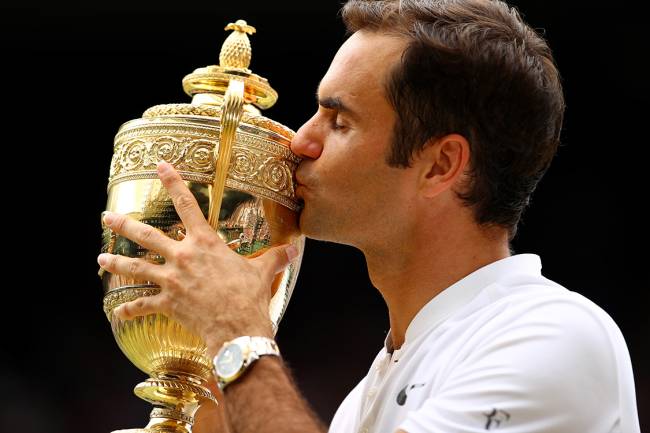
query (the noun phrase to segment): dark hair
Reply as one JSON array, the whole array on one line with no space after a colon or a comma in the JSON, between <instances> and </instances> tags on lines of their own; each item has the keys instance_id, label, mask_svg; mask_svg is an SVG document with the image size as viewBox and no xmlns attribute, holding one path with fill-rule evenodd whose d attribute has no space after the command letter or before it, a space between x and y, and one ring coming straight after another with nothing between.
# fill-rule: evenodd
<instances>
[{"instance_id":1,"label":"dark hair","mask_svg":"<svg viewBox=\"0 0 650 433\"><path fill-rule=\"evenodd\" d=\"M564 100L559 76L550 49L544 40L524 22L516 10L501 1L485 0L349 0L342 9L342 16L349 32L365 30L399 34L408 38L408 44L397 67L392 71L386 83L386 94L397 115L392 148L387 156L387 163L396 167L409 167L414 154L426 146L428 141L456 132L468 140L471 150L470 169L471 183L458 194L465 204L473 207L475 218L479 225L497 225L509 229L511 239L516 232L517 225L534 189L551 162L558 146L564 111Z\"/></svg>"}]
</instances>

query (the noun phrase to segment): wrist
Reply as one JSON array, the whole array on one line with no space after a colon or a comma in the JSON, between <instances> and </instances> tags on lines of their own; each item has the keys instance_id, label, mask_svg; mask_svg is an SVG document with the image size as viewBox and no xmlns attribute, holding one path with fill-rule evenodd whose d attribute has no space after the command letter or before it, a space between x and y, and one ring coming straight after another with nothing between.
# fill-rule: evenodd
<instances>
[{"instance_id":1,"label":"wrist","mask_svg":"<svg viewBox=\"0 0 650 433\"><path fill-rule=\"evenodd\" d=\"M231 383L238 379L255 363L262 358L268 356L280 358L280 354L279 349L275 341L271 338L260 336L241 336L225 343L220 349L217 354L213 359L213 371L219 386L222 390Z\"/></svg>"},{"instance_id":2,"label":"wrist","mask_svg":"<svg viewBox=\"0 0 650 433\"><path fill-rule=\"evenodd\" d=\"M226 343L242 336L254 336L265 337L270 339L274 339L274 331L270 320L268 320L268 326L249 326L230 329L218 328L215 327L215 331L206 333L207 334L203 337L207 347L207 354L210 359L214 358L222 347Z\"/></svg>"}]
</instances>

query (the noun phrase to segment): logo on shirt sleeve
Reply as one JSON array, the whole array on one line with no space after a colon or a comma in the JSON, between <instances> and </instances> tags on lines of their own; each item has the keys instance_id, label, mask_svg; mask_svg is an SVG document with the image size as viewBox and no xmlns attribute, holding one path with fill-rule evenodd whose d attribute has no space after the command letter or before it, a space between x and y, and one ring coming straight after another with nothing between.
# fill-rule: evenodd
<instances>
[{"instance_id":1,"label":"logo on shirt sleeve","mask_svg":"<svg viewBox=\"0 0 650 433\"><path fill-rule=\"evenodd\" d=\"M496 429L500 427L501 423L508 421L510 418L510 414L506 411L495 408L491 412L483 414L487 417L485 428L485 430Z\"/></svg>"},{"instance_id":2,"label":"logo on shirt sleeve","mask_svg":"<svg viewBox=\"0 0 650 433\"><path fill-rule=\"evenodd\" d=\"M423 387L426 383L420 383L418 384L408 385L408 384L403 388L400 391L397 396L396 401L398 405L403 406L406 402L408 396L407 395L407 391L409 391L415 388Z\"/></svg>"}]
</instances>

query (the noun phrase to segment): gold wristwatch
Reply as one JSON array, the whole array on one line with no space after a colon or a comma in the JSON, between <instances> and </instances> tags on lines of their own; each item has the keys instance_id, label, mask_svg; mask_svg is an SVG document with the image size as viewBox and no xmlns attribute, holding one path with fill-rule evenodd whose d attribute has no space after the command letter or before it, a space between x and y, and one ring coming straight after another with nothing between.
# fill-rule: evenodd
<instances>
[{"instance_id":1,"label":"gold wristwatch","mask_svg":"<svg viewBox=\"0 0 650 433\"><path fill-rule=\"evenodd\" d=\"M214 372L218 385L221 390L241 376L247 369L251 365L262 356L267 355L280 356L279 348L274 340L266 337L254 336L242 336L225 343L213 359Z\"/></svg>"}]
</instances>

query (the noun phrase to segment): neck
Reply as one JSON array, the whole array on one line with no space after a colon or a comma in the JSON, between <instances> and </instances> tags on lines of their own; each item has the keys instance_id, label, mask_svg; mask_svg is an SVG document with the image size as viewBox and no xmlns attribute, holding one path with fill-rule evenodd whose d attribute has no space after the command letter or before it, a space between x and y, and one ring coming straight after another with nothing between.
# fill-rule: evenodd
<instances>
[{"instance_id":1,"label":"neck","mask_svg":"<svg viewBox=\"0 0 650 433\"><path fill-rule=\"evenodd\" d=\"M488 231L472 224L471 229L441 225L446 230L432 230L428 233L419 231L408 236L402 236L403 242L392 242L388 248L376 247L363 249L367 261L370 278L374 286L379 290L388 306L393 348L399 348L404 343L406 330L414 317L421 308L437 295L456 282L480 268L510 255L507 232L501 228Z\"/></svg>"}]
</instances>

